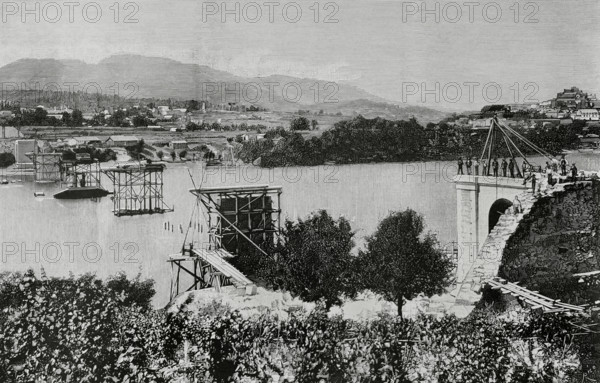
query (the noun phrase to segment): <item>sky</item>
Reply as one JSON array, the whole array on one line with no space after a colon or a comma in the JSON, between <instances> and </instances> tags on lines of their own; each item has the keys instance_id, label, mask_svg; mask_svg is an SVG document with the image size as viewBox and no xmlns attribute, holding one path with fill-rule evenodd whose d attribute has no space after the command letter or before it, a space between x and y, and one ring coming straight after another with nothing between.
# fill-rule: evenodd
<instances>
[{"instance_id":1,"label":"sky","mask_svg":"<svg viewBox=\"0 0 600 383\"><path fill-rule=\"evenodd\" d=\"M243 76L263 76L278 74L350 83L381 97L402 104L428 106L443 110L478 110L485 104L545 101L564 88L575 86L592 93L600 92L600 0L490 1L381 1L377 0L305 1L201 1L197 0L118 2L110 1L94 2L44 2L27 1L27 9L19 2L2 2L0 30L0 66L24 58L79 59L93 64L114 54L128 53L165 57L188 63L202 64Z\"/></svg>"}]
</instances>

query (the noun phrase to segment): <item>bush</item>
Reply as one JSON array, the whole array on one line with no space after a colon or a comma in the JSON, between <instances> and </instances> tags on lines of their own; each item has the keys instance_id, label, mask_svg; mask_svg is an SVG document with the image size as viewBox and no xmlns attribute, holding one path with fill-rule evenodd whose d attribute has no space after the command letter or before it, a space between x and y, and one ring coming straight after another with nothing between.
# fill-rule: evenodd
<instances>
[{"instance_id":1,"label":"bush","mask_svg":"<svg viewBox=\"0 0 600 383\"><path fill-rule=\"evenodd\" d=\"M141 334L136 328L122 326L124 307L121 301L112 291L91 275L65 279L37 279L30 270L17 283L20 299L11 301L4 307L0 333L0 380L8 381L14 377L15 381L22 382L39 381L86 382L125 381L130 379L151 378L154 374L152 370L143 368L147 360L137 347L149 337Z\"/></svg>"},{"instance_id":2,"label":"bush","mask_svg":"<svg viewBox=\"0 0 600 383\"><path fill-rule=\"evenodd\" d=\"M124 272L120 272L114 276L110 277L106 283L106 287L122 298L122 304L128 307L137 306L143 310L147 310L151 309L151 301L156 292L154 286L155 283L153 279L141 280L141 274L138 274L134 279L130 280Z\"/></svg>"},{"instance_id":3,"label":"bush","mask_svg":"<svg viewBox=\"0 0 600 383\"><path fill-rule=\"evenodd\" d=\"M462 320L450 315L438 319L422 315L414 320L403 320L397 317L384 316L370 322L358 322L337 317L329 318L322 306L311 313L298 313L283 321L266 314L245 318L235 311L212 317L175 317L180 329L174 336L190 344L190 367L186 368L187 379L202 377L201 381L216 382L267 382L279 376L279 381L314 382L360 382L371 383L404 382L471 383L488 382L504 383L513 382L573 382L579 369L578 348L567 334L575 332L565 317L558 315L517 314L517 319L498 319L495 313L481 312Z\"/></svg>"},{"instance_id":4,"label":"bush","mask_svg":"<svg viewBox=\"0 0 600 383\"><path fill-rule=\"evenodd\" d=\"M0 167L7 167L15 163L15 158L13 154L11 153L3 152L5 153L0 153Z\"/></svg>"}]
</instances>

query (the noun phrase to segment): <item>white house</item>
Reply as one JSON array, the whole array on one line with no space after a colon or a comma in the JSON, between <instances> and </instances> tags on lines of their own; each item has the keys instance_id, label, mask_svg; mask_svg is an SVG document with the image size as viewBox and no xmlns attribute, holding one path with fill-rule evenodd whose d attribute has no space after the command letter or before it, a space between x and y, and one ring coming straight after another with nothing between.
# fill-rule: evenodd
<instances>
[{"instance_id":1,"label":"white house","mask_svg":"<svg viewBox=\"0 0 600 383\"><path fill-rule=\"evenodd\" d=\"M572 116L573 120L580 120L595 121L599 121L600 117L599 113L597 109L578 109Z\"/></svg>"},{"instance_id":2,"label":"white house","mask_svg":"<svg viewBox=\"0 0 600 383\"><path fill-rule=\"evenodd\" d=\"M186 149L188 148L188 144L187 141L183 140L174 140L169 143L169 147L176 150L181 149Z\"/></svg>"}]
</instances>

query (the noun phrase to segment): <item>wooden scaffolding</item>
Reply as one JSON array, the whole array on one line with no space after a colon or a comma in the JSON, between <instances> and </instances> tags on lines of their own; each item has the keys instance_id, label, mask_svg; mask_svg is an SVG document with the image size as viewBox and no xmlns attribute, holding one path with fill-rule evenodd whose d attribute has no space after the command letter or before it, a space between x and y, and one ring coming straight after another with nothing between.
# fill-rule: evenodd
<instances>
[{"instance_id":1,"label":"wooden scaffolding","mask_svg":"<svg viewBox=\"0 0 600 383\"><path fill-rule=\"evenodd\" d=\"M248 245L258 247L261 243L272 242L276 240L280 230L281 210L280 206L282 190L280 186L257 185L257 186L223 187L210 187L190 190L198 199L206 211L210 249L225 249L234 254L240 254Z\"/></svg>"},{"instance_id":2,"label":"wooden scaffolding","mask_svg":"<svg viewBox=\"0 0 600 383\"><path fill-rule=\"evenodd\" d=\"M196 196L195 210L192 214L192 221L195 214L207 224L206 233L200 233L201 223L193 226L191 220L181 253L171 255L168 260L171 265L171 300L181 292L211 287L219 291L224 286L232 286L242 290L246 294L254 294L257 288L247 277L227 261L232 258L247 251L258 251L267 254L261 245L276 242L279 238L281 214L281 200L282 188L278 186L254 185L253 186L196 188L189 191ZM193 227L198 229L198 235L204 234L203 238L196 241L192 238L187 244L189 230ZM187 288L183 287L185 283L181 277L182 271L189 283Z\"/></svg>"},{"instance_id":3,"label":"wooden scaffolding","mask_svg":"<svg viewBox=\"0 0 600 383\"><path fill-rule=\"evenodd\" d=\"M60 178L61 184L72 187L79 187L84 186L101 188L101 172L98 160L87 158L82 158L74 160L62 160L60 163Z\"/></svg>"},{"instance_id":4,"label":"wooden scaffolding","mask_svg":"<svg viewBox=\"0 0 600 383\"><path fill-rule=\"evenodd\" d=\"M124 216L147 214L163 213L172 211L174 210L166 205L163 198L163 171L166 165L160 164L129 164L115 167L103 170L103 171L113 183L113 213L117 216Z\"/></svg>"},{"instance_id":5,"label":"wooden scaffolding","mask_svg":"<svg viewBox=\"0 0 600 383\"><path fill-rule=\"evenodd\" d=\"M34 182L43 183L47 183L60 181L61 179L62 153L44 153L32 152L27 154L28 157L32 158L34 169Z\"/></svg>"}]
</instances>

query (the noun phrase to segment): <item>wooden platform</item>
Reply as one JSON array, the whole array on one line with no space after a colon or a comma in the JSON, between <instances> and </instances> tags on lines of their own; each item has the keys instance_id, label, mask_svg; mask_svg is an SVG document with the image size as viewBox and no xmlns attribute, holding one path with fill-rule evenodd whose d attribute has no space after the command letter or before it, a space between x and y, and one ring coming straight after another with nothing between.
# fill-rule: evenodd
<instances>
[{"instance_id":1,"label":"wooden platform","mask_svg":"<svg viewBox=\"0 0 600 383\"><path fill-rule=\"evenodd\" d=\"M545 313L567 312L572 313L584 313L587 307L568 304L545 296L533 291L527 289L516 284L497 277L486 282L492 289L499 290L503 293L512 295L526 304L531 307L532 310L540 309Z\"/></svg>"},{"instance_id":2,"label":"wooden platform","mask_svg":"<svg viewBox=\"0 0 600 383\"><path fill-rule=\"evenodd\" d=\"M194 279L192 283L185 291L214 287L218 292L222 286L232 285L240 289L244 289L246 294L252 294L255 290L255 284L241 272L228 262L227 259L233 257L230 253L223 249L212 250L202 249L186 249L183 254L181 253L170 255L167 262L177 266L177 275L175 280L172 279L171 296L171 300L181 292L179 288L180 280L180 272L183 271Z\"/></svg>"}]
</instances>

